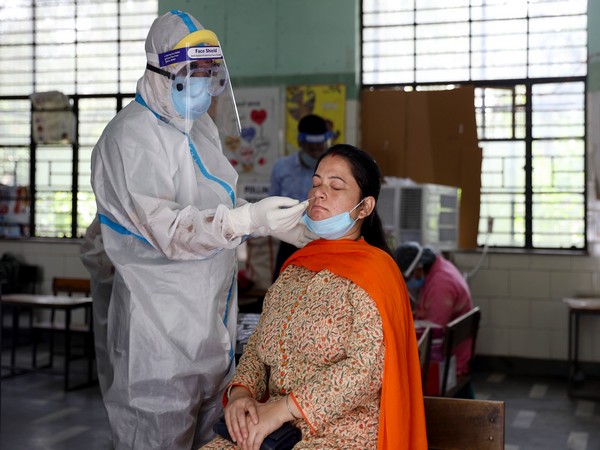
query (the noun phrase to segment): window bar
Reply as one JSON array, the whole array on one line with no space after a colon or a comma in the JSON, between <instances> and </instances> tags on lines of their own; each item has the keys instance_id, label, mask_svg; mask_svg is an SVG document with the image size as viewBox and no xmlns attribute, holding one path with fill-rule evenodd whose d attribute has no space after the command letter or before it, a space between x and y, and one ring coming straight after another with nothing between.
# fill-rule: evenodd
<instances>
[{"instance_id":1,"label":"window bar","mask_svg":"<svg viewBox=\"0 0 600 450\"><path fill-rule=\"evenodd\" d=\"M72 144L72 179L71 184L72 188L71 207L71 237L77 237L77 228L79 188L78 182L79 178L79 117L78 100L75 98L73 105L73 113L75 116L75 132L74 141Z\"/></svg>"},{"instance_id":2,"label":"window bar","mask_svg":"<svg viewBox=\"0 0 600 450\"><path fill-rule=\"evenodd\" d=\"M36 210L36 200L37 194L36 185L36 172L37 150L37 145L34 141L33 107L33 103L30 102L30 121L31 125L30 132L30 154L31 156L29 164L30 209L29 224L29 236L32 237L36 236L36 222L35 218ZM37 30L38 26L37 17L36 1L32 2L32 28L33 34L32 38L33 54L33 65L35 73L37 74L36 62ZM37 75L33 77L32 84L33 92L36 92Z\"/></svg>"},{"instance_id":3,"label":"window bar","mask_svg":"<svg viewBox=\"0 0 600 450\"><path fill-rule=\"evenodd\" d=\"M525 150L525 234L525 248L533 248L533 187L532 171L533 167L532 160L532 128L533 124L532 119L532 83L528 81L525 82L526 90L526 110L525 119L526 123Z\"/></svg>"},{"instance_id":4,"label":"window bar","mask_svg":"<svg viewBox=\"0 0 600 450\"><path fill-rule=\"evenodd\" d=\"M29 189L30 203L29 226L29 237L32 237L36 235L36 231L35 226L36 222L35 218L36 206L36 176L37 146L34 140L33 119L33 102L30 105L30 153L31 157L29 163ZM15 175L15 184L17 183L17 179ZM35 78L34 80L34 86L35 84Z\"/></svg>"},{"instance_id":5,"label":"window bar","mask_svg":"<svg viewBox=\"0 0 600 450\"><path fill-rule=\"evenodd\" d=\"M511 100L511 105L512 109L511 114L511 139L516 139L517 135L517 114L516 85L513 85L510 89L512 95Z\"/></svg>"}]
</instances>

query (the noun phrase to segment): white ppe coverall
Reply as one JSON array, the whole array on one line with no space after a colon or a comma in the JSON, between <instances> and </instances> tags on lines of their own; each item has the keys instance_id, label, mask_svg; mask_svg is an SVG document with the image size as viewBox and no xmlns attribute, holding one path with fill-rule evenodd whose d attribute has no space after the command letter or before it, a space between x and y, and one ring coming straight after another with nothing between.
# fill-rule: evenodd
<instances>
[{"instance_id":1,"label":"white ppe coverall","mask_svg":"<svg viewBox=\"0 0 600 450\"><path fill-rule=\"evenodd\" d=\"M237 173L223 154L216 126L207 113L192 122L178 116L171 102L171 79L148 69L138 82L136 99L119 112L105 129L92 153L92 180L105 251L115 268L111 298L106 312L107 361L98 364L110 364L110 376L103 391L115 449L194 449L213 438L211 427L222 412L222 393L233 372L237 313L236 248L244 238L231 211L237 211L235 195ZM188 15L170 12L155 20L146 39L146 53L155 55L170 50L195 27L202 29L199 23Z\"/></svg>"},{"instance_id":2,"label":"white ppe coverall","mask_svg":"<svg viewBox=\"0 0 600 450\"><path fill-rule=\"evenodd\" d=\"M112 291L114 268L105 251L98 217L96 217L86 231L80 250L81 260L91 276L91 293L93 300L93 323L96 365L99 385L102 393L106 392L106 387L112 383L112 368L108 362L107 343L107 328L108 308Z\"/></svg>"}]
</instances>

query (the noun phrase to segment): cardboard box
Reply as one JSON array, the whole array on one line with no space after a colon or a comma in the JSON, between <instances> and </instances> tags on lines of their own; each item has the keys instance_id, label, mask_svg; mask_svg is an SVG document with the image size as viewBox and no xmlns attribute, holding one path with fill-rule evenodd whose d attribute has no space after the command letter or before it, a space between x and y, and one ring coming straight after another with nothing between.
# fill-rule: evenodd
<instances>
[{"instance_id":1,"label":"cardboard box","mask_svg":"<svg viewBox=\"0 0 600 450\"><path fill-rule=\"evenodd\" d=\"M431 183L459 187L461 191L461 198L459 226L459 249L476 248L479 219L482 153L478 145L475 116L474 87L462 87L453 90L407 92L395 89L365 90L361 91L361 147L374 156L384 176L393 176L411 179L418 183Z\"/></svg>"}]
</instances>

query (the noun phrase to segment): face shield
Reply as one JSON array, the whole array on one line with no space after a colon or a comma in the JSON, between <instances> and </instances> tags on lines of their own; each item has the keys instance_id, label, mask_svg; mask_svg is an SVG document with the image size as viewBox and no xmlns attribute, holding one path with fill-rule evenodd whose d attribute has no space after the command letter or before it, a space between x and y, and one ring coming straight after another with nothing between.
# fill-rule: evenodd
<instances>
[{"instance_id":1,"label":"face shield","mask_svg":"<svg viewBox=\"0 0 600 450\"><path fill-rule=\"evenodd\" d=\"M302 144L326 144L334 137L334 133L330 130L329 130L324 133L320 134L314 134L302 132L298 132L298 142Z\"/></svg>"},{"instance_id":2,"label":"face shield","mask_svg":"<svg viewBox=\"0 0 600 450\"><path fill-rule=\"evenodd\" d=\"M419 244L415 243L413 244L417 247L417 252L414 258L411 262L407 269L403 272L403 275L405 279L409 279L420 262L424 249Z\"/></svg>"},{"instance_id":3,"label":"face shield","mask_svg":"<svg viewBox=\"0 0 600 450\"><path fill-rule=\"evenodd\" d=\"M217 37L211 30L199 30L188 35L177 44L173 50L158 55L158 62L160 69L154 70L172 79L171 97L174 108L178 115L188 121L194 121L204 114L209 113L214 122L222 133L232 136L239 136L241 127L227 68Z\"/></svg>"}]
</instances>

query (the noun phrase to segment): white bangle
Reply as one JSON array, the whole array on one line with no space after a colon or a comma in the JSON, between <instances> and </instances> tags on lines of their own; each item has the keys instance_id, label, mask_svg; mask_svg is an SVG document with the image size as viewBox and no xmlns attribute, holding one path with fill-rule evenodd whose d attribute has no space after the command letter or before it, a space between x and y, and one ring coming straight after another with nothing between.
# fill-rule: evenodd
<instances>
[{"instance_id":1,"label":"white bangle","mask_svg":"<svg viewBox=\"0 0 600 450\"><path fill-rule=\"evenodd\" d=\"M296 417L293 413L289 405L288 401L290 396L288 394L286 397L285 403L286 401L286 406L289 412L294 419L299 419L299 417Z\"/></svg>"},{"instance_id":2,"label":"white bangle","mask_svg":"<svg viewBox=\"0 0 600 450\"><path fill-rule=\"evenodd\" d=\"M231 392L234 386L235 388L235 385L230 385L226 391L226 395L228 400L230 399Z\"/></svg>"}]
</instances>

